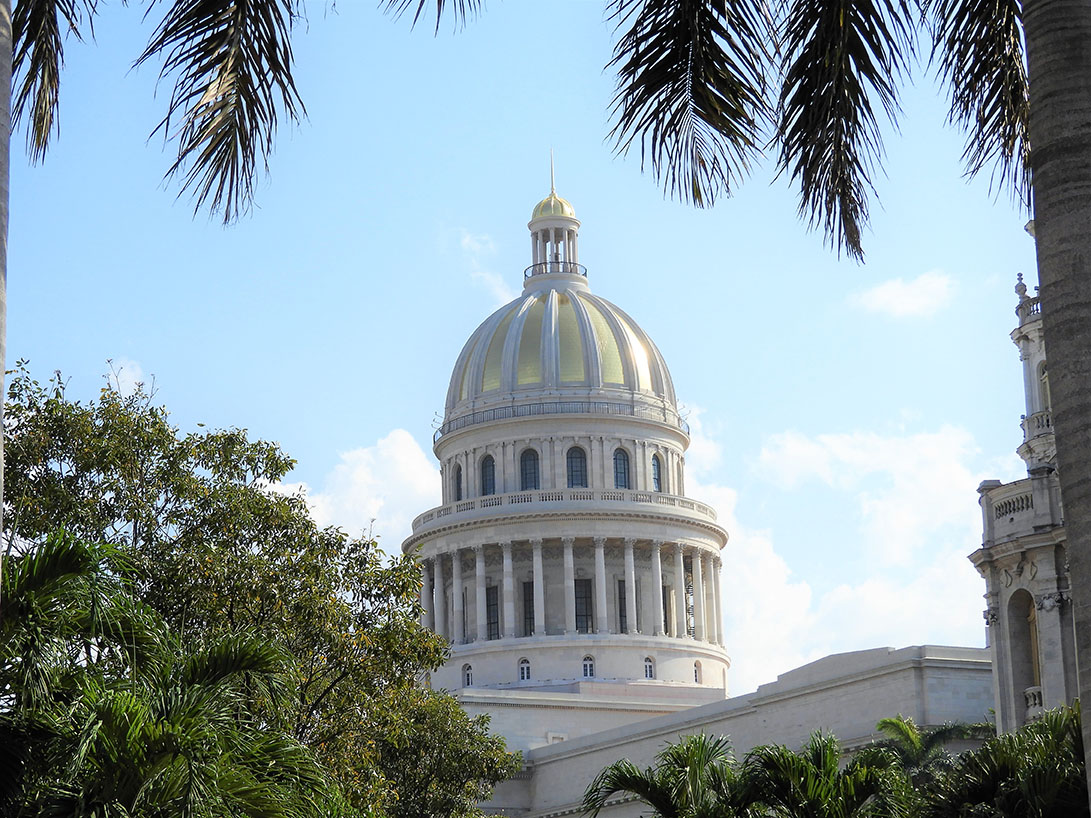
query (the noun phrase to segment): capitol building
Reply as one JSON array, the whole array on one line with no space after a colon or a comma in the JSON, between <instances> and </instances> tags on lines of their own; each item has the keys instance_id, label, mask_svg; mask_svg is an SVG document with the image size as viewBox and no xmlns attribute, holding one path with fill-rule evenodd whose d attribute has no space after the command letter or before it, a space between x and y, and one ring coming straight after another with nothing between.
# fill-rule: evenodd
<instances>
[{"instance_id":1,"label":"capitol building","mask_svg":"<svg viewBox=\"0 0 1091 818\"><path fill-rule=\"evenodd\" d=\"M724 645L724 619L732 614L719 580L731 563L730 533L717 523L716 509L686 494L685 457L690 431L679 411L670 372L654 342L627 313L590 290L588 271L579 261L579 223L572 205L553 190L531 212L529 261L521 295L486 318L462 346L448 383L444 418L433 439L442 481L442 504L419 515L402 547L421 561L425 625L451 642L450 658L430 679L431 686L453 692L469 715L489 714L492 728L523 754L524 771L497 788L486 812L532 818L578 814L584 788L603 767L624 756L646 766L666 744L692 732L728 734L738 755L760 743L799 745L816 729L832 730L850 751L872 740L878 719L901 713L924 725L983 721L997 703L1006 729L1041 710L1072 698L1067 666L1055 672L1029 655L1072 653L1064 628L1066 582L1056 557L1064 542L1047 442L1039 439L1045 410L1039 389L1025 447L1037 473L1013 488L990 482L981 489L987 536L973 559L988 581L989 613L1004 605L1004 625L987 648L923 646L866 650L831 656L792 671L744 696L730 697L730 645ZM1035 347L1028 367L1044 369L1044 342L1025 326L1020 349ZM1031 574L1016 567L1028 547L1053 561ZM1041 583L1050 584L1040 640L1033 614ZM607 815L640 815L640 804L619 797ZM1041 491L1045 508L1026 517L1024 496ZM1030 321L1041 316L1027 306L1024 286L1019 307ZM1032 543L1019 545L1037 524Z\"/></svg>"}]
</instances>

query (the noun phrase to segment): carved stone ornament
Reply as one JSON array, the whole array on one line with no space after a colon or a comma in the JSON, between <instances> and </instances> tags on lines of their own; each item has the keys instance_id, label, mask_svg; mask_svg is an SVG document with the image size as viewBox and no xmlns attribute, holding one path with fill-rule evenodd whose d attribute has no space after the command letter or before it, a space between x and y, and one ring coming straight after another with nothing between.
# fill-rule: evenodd
<instances>
[{"instance_id":1,"label":"carved stone ornament","mask_svg":"<svg viewBox=\"0 0 1091 818\"><path fill-rule=\"evenodd\" d=\"M1068 601L1068 594L1059 591L1041 595L1036 598L1035 603L1037 609L1047 612L1051 611L1056 608L1060 608L1064 603Z\"/></svg>"},{"instance_id":2,"label":"carved stone ornament","mask_svg":"<svg viewBox=\"0 0 1091 818\"><path fill-rule=\"evenodd\" d=\"M1014 581L1014 577L1008 569L1003 569L1003 582L1006 587L1010 587Z\"/></svg>"},{"instance_id":3,"label":"carved stone ornament","mask_svg":"<svg viewBox=\"0 0 1091 818\"><path fill-rule=\"evenodd\" d=\"M991 606L982 612L983 617L987 626L991 626L997 623L999 616L999 608Z\"/></svg>"}]
</instances>

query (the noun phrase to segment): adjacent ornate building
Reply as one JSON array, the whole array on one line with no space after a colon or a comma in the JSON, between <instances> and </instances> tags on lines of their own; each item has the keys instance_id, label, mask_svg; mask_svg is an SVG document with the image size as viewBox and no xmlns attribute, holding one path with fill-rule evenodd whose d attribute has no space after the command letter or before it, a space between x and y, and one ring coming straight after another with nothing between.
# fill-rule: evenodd
<instances>
[{"instance_id":1,"label":"adjacent ornate building","mask_svg":"<svg viewBox=\"0 0 1091 818\"><path fill-rule=\"evenodd\" d=\"M1017 451L1026 464L1028 477L1006 484L993 480L983 482L979 488L984 526L983 546L969 557L986 581L988 606L985 612L993 665L998 729L1005 731L1016 729L1048 708L1071 703L1077 695L1075 645L1059 481L1056 469L1056 445L1052 427L1046 351L1039 298L1028 296L1021 274L1016 288L1018 327L1010 333L1022 360L1026 410L1022 418L1023 440Z\"/></svg>"}]
</instances>

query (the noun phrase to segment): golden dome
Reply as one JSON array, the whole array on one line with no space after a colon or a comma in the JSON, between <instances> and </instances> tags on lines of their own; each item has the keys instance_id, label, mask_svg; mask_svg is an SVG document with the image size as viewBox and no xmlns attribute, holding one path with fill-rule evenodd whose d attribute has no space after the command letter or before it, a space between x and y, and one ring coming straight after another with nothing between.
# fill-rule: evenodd
<instances>
[{"instance_id":1,"label":"golden dome","mask_svg":"<svg viewBox=\"0 0 1091 818\"><path fill-rule=\"evenodd\" d=\"M556 195L555 191L551 190L550 194L535 206L532 216L532 221L539 218L548 217L562 217L575 219L576 218L573 206L567 200Z\"/></svg>"}]
</instances>

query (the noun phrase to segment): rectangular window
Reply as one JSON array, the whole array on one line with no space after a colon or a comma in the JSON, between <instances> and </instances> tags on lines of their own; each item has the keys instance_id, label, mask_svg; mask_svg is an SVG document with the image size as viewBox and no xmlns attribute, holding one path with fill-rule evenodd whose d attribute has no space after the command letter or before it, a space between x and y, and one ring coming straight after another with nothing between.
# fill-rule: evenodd
<instances>
[{"instance_id":1,"label":"rectangular window","mask_svg":"<svg viewBox=\"0 0 1091 818\"><path fill-rule=\"evenodd\" d=\"M499 608L498 601L498 587L494 585L486 588L486 608L487 630L487 638L491 640L500 638Z\"/></svg>"},{"instance_id":2,"label":"rectangular window","mask_svg":"<svg viewBox=\"0 0 1091 818\"><path fill-rule=\"evenodd\" d=\"M592 633L592 579L576 579L574 583L575 589L575 604L576 626L578 632L585 633Z\"/></svg>"},{"instance_id":3,"label":"rectangular window","mask_svg":"<svg viewBox=\"0 0 1091 818\"><path fill-rule=\"evenodd\" d=\"M618 613L619 633L627 633L626 589L624 580L617 580L617 599Z\"/></svg>"},{"instance_id":4,"label":"rectangular window","mask_svg":"<svg viewBox=\"0 0 1091 818\"><path fill-rule=\"evenodd\" d=\"M534 585L533 581L522 582L523 594L524 620L524 636L531 636L534 632Z\"/></svg>"}]
</instances>

